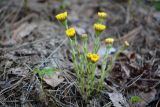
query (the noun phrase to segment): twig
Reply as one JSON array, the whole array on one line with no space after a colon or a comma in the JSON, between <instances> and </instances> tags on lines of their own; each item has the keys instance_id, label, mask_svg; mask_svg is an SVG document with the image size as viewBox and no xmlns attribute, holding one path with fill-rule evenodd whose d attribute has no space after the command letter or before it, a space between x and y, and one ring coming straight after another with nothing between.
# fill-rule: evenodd
<instances>
[{"instance_id":1,"label":"twig","mask_svg":"<svg viewBox=\"0 0 160 107\"><path fill-rule=\"evenodd\" d=\"M128 24L130 20L130 10L132 2L132 0L129 0L128 2L127 11L126 18L126 22L124 23Z\"/></svg>"},{"instance_id":2,"label":"twig","mask_svg":"<svg viewBox=\"0 0 160 107\"><path fill-rule=\"evenodd\" d=\"M0 96L4 94L4 92L9 91L9 89L13 89L17 87L19 83L20 84L24 78L23 76L21 79L14 84L0 91Z\"/></svg>"},{"instance_id":3,"label":"twig","mask_svg":"<svg viewBox=\"0 0 160 107\"><path fill-rule=\"evenodd\" d=\"M158 106L160 101L159 99L156 105L156 107L160 107Z\"/></svg>"}]
</instances>

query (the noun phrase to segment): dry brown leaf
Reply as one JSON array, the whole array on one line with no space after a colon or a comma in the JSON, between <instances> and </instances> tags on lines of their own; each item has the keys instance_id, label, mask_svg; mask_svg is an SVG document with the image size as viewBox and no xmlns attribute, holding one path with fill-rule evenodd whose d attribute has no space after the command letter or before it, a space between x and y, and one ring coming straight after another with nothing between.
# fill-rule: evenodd
<instances>
[{"instance_id":1,"label":"dry brown leaf","mask_svg":"<svg viewBox=\"0 0 160 107\"><path fill-rule=\"evenodd\" d=\"M129 105L126 100L126 98L124 98L122 94L118 92L114 92L112 93L108 93L109 96L111 101L112 101L112 102L114 106L115 107L129 107Z\"/></svg>"},{"instance_id":2,"label":"dry brown leaf","mask_svg":"<svg viewBox=\"0 0 160 107\"><path fill-rule=\"evenodd\" d=\"M60 72L55 72L57 73L52 73L54 74L47 76L46 74L43 78L43 80L49 85L53 87L56 87L57 86L64 81L64 78L62 77L58 77L60 76Z\"/></svg>"}]
</instances>

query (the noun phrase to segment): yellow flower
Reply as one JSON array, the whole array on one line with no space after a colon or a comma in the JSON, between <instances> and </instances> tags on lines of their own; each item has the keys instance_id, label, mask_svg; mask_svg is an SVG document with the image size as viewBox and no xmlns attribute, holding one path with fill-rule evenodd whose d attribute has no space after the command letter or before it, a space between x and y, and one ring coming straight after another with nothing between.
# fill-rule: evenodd
<instances>
[{"instance_id":1,"label":"yellow flower","mask_svg":"<svg viewBox=\"0 0 160 107\"><path fill-rule=\"evenodd\" d=\"M62 12L64 13L61 13L57 15L56 14L56 19L60 21L65 21L67 18L67 12Z\"/></svg>"},{"instance_id":2,"label":"yellow flower","mask_svg":"<svg viewBox=\"0 0 160 107\"><path fill-rule=\"evenodd\" d=\"M114 39L112 38L107 38L106 37L105 42L107 45L109 44L112 45L114 41Z\"/></svg>"},{"instance_id":3,"label":"yellow flower","mask_svg":"<svg viewBox=\"0 0 160 107\"><path fill-rule=\"evenodd\" d=\"M66 35L71 38L75 36L76 32L75 28L72 27L72 28L67 29L66 31Z\"/></svg>"},{"instance_id":4,"label":"yellow flower","mask_svg":"<svg viewBox=\"0 0 160 107\"><path fill-rule=\"evenodd\" d=\"M128 41L125 41L124 43L125 47L129 47L129 45Z\"/></svg>"},{"instance_id":5,"label":"yellow flower","mask_svg":"<svg viewBox=\"0 0 160 107\"><path fill-rule=\"evenodd\" d=\"M88 59L90 60L92 56L92 53L88 53L87 56Z\"/></svg>"},{"instance_id":6,"label":"yellow flower","mask_svg":"<svg viewBox=\"0 0 160 107\"><path fill-rule=\"evenodd\" d=\"M88 53L87 56L88 60L89 60L95 63L100 59L100 56L98 54Z\"/></svg>"},{"instance_id":7,"label":"yellow flower","mask_svg":"<svg viewBox=\"0 0 160 107\"><path fill-rule=\"evenodd\" d=\"M98 17L102 19L105 19L107 17L107 13L105 12L98 12Z\"/></svg>"},{"instance_id":8,"label":"yellow flower","mask_svg":"<svg viewBox=\"0 0 160 107\"><path fill-rule=\"evenodd\" d=\"M96 23L95 25L94 23L94 27L95 31L101 32L105 30L106 28L106 26L105 25Z\"/></svg>"},{"instance_id":9,"label":"yellow flower","mask_svg":"<svg viewBox=\"0 0 160 107\"><path fill-rule=\"evenodd\" d=\"M97 54L92 54L91 57L91 61L95 63L100 59L100 56Z\"/></svg>"}]
</instances>

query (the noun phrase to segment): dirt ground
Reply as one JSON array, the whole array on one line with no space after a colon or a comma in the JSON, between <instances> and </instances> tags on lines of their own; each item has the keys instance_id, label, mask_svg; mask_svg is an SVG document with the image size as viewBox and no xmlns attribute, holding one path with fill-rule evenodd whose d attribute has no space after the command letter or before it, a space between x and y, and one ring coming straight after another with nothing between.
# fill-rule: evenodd
<instances>
[{"instance_id":1,"label":"dirt ground","mask_svg":"<svg viewBox=\"0 0 160 107\"><path fill-rule=\"evenodd\" d=\"M131 3L126 0L0 0L0 107L160 107L160 12L156 10L150 2L137 0L131 0ZM123 42L127 40L130 44L129 48L123 53L120 56L109 75L109 76L105 81L107 85L106 89L98 96L93 96L89 102L85 102L79 94L74 85L75 76L72 65L67 38L65 35L64 29L55 18L55 15L68 10L69 17L68 15L69 24L75 27L78 35L85 33L89 34L90 44L92 48L92 42L91 38L94 33L93 25L97 17L96 15L98 11L104 11L108 13L108 17L106 21L107 29L101 37L101 41L107 37L111 37L115 38L116 42L114 45L114 51L116 51ZM43 69L44 68L60 68L60 72L57 73L50 78L41 79L37 74L33 73L35 68ZM130 100L132 96L138 96L142 97L142 101L135 104L131 104ZM103 49L103 44L101 48Z\"/></svg>"}]
</instances>

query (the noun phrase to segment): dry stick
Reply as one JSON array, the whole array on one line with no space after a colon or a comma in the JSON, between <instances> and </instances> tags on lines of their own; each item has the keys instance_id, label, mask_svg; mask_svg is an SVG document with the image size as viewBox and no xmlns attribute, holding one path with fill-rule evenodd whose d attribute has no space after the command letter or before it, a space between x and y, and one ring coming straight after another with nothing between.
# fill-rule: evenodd
<instances>
[{"instance_id":1,"label":"dry stick","mask_svg":"<svg viewBox=\"0 0 160 107\"><path fill-rule=\"evenodd\" d=\"M15 93L13 93L9 95L2 101L4 102L8 102L6 100L15 95ZM20 101L19 100L19 102L20 102Z\"/></svg>"},{"instance_id":2,"label":"dry stick","mask_svg":"<svg viewBox=\"0 0 160 107\"><path fill-rule=\"evenodd\" d=\"M127 9L126 20L125 24L128 24L130 20L130 10L132 2L132 0L129 0L128 3Z\"/></svg>"},{"instance_id":3,"label":"dry stick","mask_svg":"<svg viewBox=\"0 0 160 107\"><path fill-rule=\"evenodd\" d=\"M21 79L14 84L0 91L0 96L4 94L4 92L6 92L10 90L8 89L13 89L17 87L19 83L20 84L24 78L23 76Z\"/></svg>"},{"instance_id":4,"label":"dry stick","mask_svg":"<svg viewBox=\"0 0 160 107\"><path fill-rule=\"evenodd\" d=\"M67 92L69 92L69 90L70 88L74 83L72 83L67 86L61 94L65 93L65 94L67 94ZM68 88L68 91L67 91ZM66 92L67 91L67 92ZM64 97L65 97L65 96Z\"/></svg>"},{"instance_id":5,"label":"dry stick","mask_svg":"<svg viewBox=\"0 0 160 107\"><path fill-rule=\"evenodd\" d=\"M4 78L1 76L4 76L5 78L6 70L9 64L7 63L6 62L3 73L0 75L0 79L1 77Z\"/></svg>"},{"instance_id":6,"label":"dry stick","mask_svg":"<svg viewBox=\"0 0 160 107\"><path fill-rule=\"evenodd\" d=\"M156 105L156 107L158 107L160 101L159 99Z\"/></svg>"},{"instance_id":7,"label":"dry stick","mask_svg":"<svg viewBox=\"0 0 160 107\"><path fill-rule=\"evenodd\" d=\"M136 77L138 78L129 85L126 87L130 87L131 86L135 83L142 77L144 73L143 73L138 76Z\"/></svg>"},{"instance_id":8,"label":"dry stick","mask_svg":"<svg viewBox=\"0 0 160 107\"><path fill-rule=\"evenodd\" d=\"M32 90L33 86L35 83L32 83L27 90L29 92ZM33 71L33 70L30 66L25 63L24 63L28 68L29 69L31 70L29 71ZM34 81L34 77L38 78L36 76L36 74L34 74L32 79L30 80L33 81Z\"/></svg>"},{"instance_id":9,"label":"dry stick","mask_svg":"<svg viewBox=\"0 0 160 107\"><path fill-rule=\"evenodd\" d=\"M158 85L160 84L160 80L159 82L155 84L152 88L154 88Z\"/></svg>"},{"instance_id":10,"label":"dry stick","mask_svg":"<svg viewBox=\"0 0 160 107\"><path fill-rule=\"evenodd\" d=\"M0 103L1 104L5 107L8 107L4 105L6 104L5 103L3 99L2 101L3 98L1 96Z\"/></svg>"},{"instance_id":11,"label":"dry stick","mask_svg":"<svg viewBox=\"0 0 160 107\"><path fill-rule=\"evenodd\" d=\"M13 103L14 102L19 103L21 101L17 100L12 100L14 101L4 101L7 103ZM28 103L31 102L35 102L35 100L27 100L24 102Z\"/></svg>"},{"instance_id":12,"label":"dry stick","mask_svg":"<svg viewBox=\"0 0 160 107\"><path fill-rule=\"evenodd\" d=\"M57 97L51 96L51 100L59 104L60 106L65 107L67 105L63 103L56 98ZM50 93L49 91L50 95L52 94Z\"/></svg>"}]
</instances>

